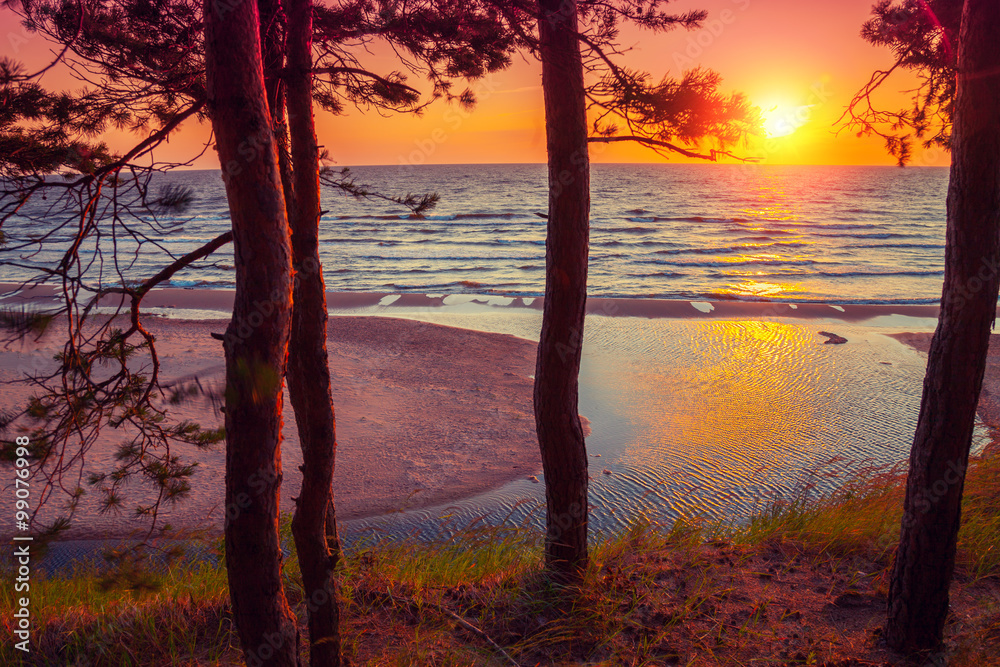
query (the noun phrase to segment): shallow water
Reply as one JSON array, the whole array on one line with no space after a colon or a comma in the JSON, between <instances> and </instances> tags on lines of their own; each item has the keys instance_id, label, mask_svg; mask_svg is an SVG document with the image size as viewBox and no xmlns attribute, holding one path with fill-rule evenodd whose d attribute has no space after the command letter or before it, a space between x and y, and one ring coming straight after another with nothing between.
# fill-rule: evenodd
<instances>
[{"instance_id":1,"label":"shallow water","mask_svg":"<svg viewBox=\"0 0 1000 667\"><path fill-rule=\"evenodd\" d=\"M830 492L850 471L869 466L890 466L906 460L918 414L925 362L922 355L885 334L900 328L848 324L839 320L780 319L753 321L624 318L589 316L580 381L580 411L590 422L591 525L596 532L620 529L638 519L665 524L684 514L739 521L775 498ZM480 519L490 523L525 521L539 527L544 517L544 485L520 480L467 501L346 524L347 536L414 534L430 538ZM536 338L540 319L536 314L447 314L422 311L407 315L416 319ZM850 340L845 345L824 345L820 330L834 331ZM985 442L985 428L978 426L977 443ZM922 320L922 330L933 329L933 320Z\"/></svg>"}]
</instances>

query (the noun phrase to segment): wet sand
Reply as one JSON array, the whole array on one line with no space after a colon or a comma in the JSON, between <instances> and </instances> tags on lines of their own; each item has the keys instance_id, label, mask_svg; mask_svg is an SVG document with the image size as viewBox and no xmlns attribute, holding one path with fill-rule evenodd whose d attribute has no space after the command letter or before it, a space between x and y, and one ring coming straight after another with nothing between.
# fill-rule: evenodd
<instances>
[{"instance_id":1,"label":"wet sand","mask_svg":"<svg viewBox=\"0 0 1000 667\"><path fill-rule=\"evenodd\" d=\"M992 429L1000 429L1000 334L992 334L990 338L990 345L978 409L979 417ZM926 355L929 351L932 334L924 332L920 333L907 332L890 335L894 338Z\"/></svg>"},{"instance_id":2,"label":"wet sand","mask_svg":"<svg viewBox=\"0 0 1000 667\"><path fill-rule=\"evenodd\" d=\"M793 317L797 319L823 319L832 317L845 322L857 322L893 315L920 318L936 318L938 309L937 305L902 304L894 305L763 302L676 300L637 298L610 298L590 297L587 303L587 314L622 317L659 318L714 318L747 319L782 317ZM327 292L327 306L334 311L370 311L386 307L435 310L442 307L475 304L542 311L543 298L491 295L392 293ZM216 290L185 288L159 288L151 291L143 300L145 309L163 309L159 312L188 311L203 319L210 312L231 313L234 296L233 290ZM22 289L11 283L0 283L0 304L11 305L31 303L43 306L58 304L54 286L45 286ZM102 305L113 307L118 299L109 297Z\"/></svg>"}]
</instances>

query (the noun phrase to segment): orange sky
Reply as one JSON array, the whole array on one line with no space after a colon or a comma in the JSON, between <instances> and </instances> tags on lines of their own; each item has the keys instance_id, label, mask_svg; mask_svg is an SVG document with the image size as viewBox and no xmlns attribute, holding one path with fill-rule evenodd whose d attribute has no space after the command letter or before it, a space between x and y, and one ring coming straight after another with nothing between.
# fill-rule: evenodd
<instances>
[{"instance_id":1,"label":"orange sky","mask_svg":"<svg viewBox=\"0 0 1000 667\"><path fill-rule=\"evenodd\" d=\"M771 116L767 128L787 136L757 140L733 152L760 157L772 164L893 164L877 138L858 138L846 131L836 136L834 124L850 98L875 69L891 64L889 51L868 46L859 36L860 26L869 14L872 0L840 0L836 2L804 2L800 0L674 0L671 10L707 9L710 18L703 29L656 35L631 30L623 31L622 43L634 47L628 57L631 65L646 69L657 76L700 65L714 69L724 76L723 90L742 91ZM545 162L539 63L518 60L512 68L473 84L480 102L471 113L442 102L430 106L422 116L400 115L389 117L353 109L338 118L321 111L317 118L318 138L340 165L454 163ZM38 64L50 48L37 36L24 41L22 31L5 9L0 14L7 34L3 54ZM207 128L190 121L168 146L157 152L157 159L179 161L190 159L208 135ZM663 158L642 147L620 144L591 146L593 162L662 162ZM907 96L899 92L911 82L901 76L881 99L890 108L905 106ZM916 148L913 165L948 165L947 153ZM366 63L380 72L396 67L389 57L376 57ZM209 152L194 165L203 168L218 166L214 154ZM47 85L67 85L59 74L47 78ZM125 147L126 137L111 140L112 147ZM425 89L429 87L411 77L410 83Z\"/></svg>"}]
</instances>

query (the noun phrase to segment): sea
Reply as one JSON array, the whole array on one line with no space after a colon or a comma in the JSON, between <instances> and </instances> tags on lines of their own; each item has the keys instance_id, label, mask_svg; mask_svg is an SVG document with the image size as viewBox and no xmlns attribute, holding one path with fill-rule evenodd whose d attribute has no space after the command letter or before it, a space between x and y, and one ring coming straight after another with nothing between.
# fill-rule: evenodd
<instances>
[{"instance_id":1,"label":"sea","mask_svg":"<svg viewBox=\"0 0 1000 667\"><path fill-rule=\"evenodd\" d=\"M723 300L826 304L830 319L694 318L643 318L589 316L580 382L580 411L590 423L592 530L626 529L637 518L666 523L690 514L743 521L772 500L833 491L857 469L905 465L919 409L925 357L885 335L894 331L930 331L934 318L901 317L879 325L839 319L844 304L936 304L942 288L948 169L934 168L712 164L597 164L592 167L589 295L686 300L709 310ZM458 295L452 302L479 295L522 297L524 304L543 294L547 197L546 167L542 164L358 166L349 175L366 190L389 196L438 194L439 204L423 216L378 197L358 198L331 187L323 190L320 250L329 291L393 294ZM149 199L185 188L193 197L184 211L150 212L103 231L81 246L81 263L91 284L143 280L226 231L230 225L221 172L205 170L158 174L149 185ZM440 536L451 526L526 522L539 527L544 517L543 485L534 476L457 503L352 522L343 529L356 537L387 535ZM59 264L78 219L48 202L34 201L4 227L6 236L44 244L0 247L0 282L18 282ZM425 307L410 312L394 307L378 313L537 339L541 312L528 308L486 308L472 314ZM232 288L236 280L231 245L173 276L168 286L207 290ZM823 329L848 338L849 345L824 345ZM97 215L109 220L117 203L106 199ZM989 440L984 425L977 426L976 447ZM148 241L139 245L128 230L146 232Z\"/></svg>"},{"instance_id":2,"label":"sea","mask_svg":"<svg viewBox=\"0 0 1000 667\"><path fill-rule=\"evenodd\" d=\"M943 277L947 168L921 168L731 164L597 164L592 167L589 295L597 297L896 304L927 304L939 301ZM351 168L350 176L369 191L391 196L438 194L439 204L421 216L403 206L377 197L357 198L331 186L323 189L320 249L327 285L331 291L540 296L544 290L547 177L543 164L372 166ZM175 187L188 188L193 200L183 211L141 213L141 220L123 220L149 237L141 246L121 224L115 237L106 230L99 246L92 242L83 245L82 263L91 267L87 275L106 283L147 279L166 265L168 256L181 257L227 230L230 223L221 172L186 170L156 175L149 186L150 200ZM48 238L47 244L1 253L0 282L22 281L36 273L31 268L57 265L76 225L73 215L49 211L39 199L6 225L7 234ZM213 289L235 286L232 246L228 246L176 275L165 286ZM101 214L111 216L114 208L106 203ZM108 252L115 242L117 260ZM52 233L56 225L73 222Z\"/></svg>"}]
</instances>

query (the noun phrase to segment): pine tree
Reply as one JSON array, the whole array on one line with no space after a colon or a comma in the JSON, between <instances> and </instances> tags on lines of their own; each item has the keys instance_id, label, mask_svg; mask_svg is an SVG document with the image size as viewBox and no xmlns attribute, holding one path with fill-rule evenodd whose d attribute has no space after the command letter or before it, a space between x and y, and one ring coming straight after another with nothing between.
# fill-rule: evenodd
<instances>
[{"instance_id":1,"label":"pine tree","mask_svg":"<svg viewBox=\"0 0 1000 667\"><path fill-rule=\"evenodd\" d=\"M590 200L588 143L626 141L640 143L664 155L674 153L711 160L730 153L725 149L759 127L759 113L742 94L724 95L717 90L722 79L714 72L698 69L683 73L679 79L665 76L658 81L647 73L626 68L616 63L620 52L616 43L618 22L627 21L655 32L696 27L707 16L703 11L674 15L661 11L666 2L538 0L537 42L530 38L541 61L547 137L549 200L546 245L546 288L534 386L535 421L543 465L547 505L545 553L546 566L555 579L568 583L578 579L588 562L588 457L578 411L578 380L581 361L586 310ZM697 146L708 138L719 147L703 153ZM629 133L619 135L619 122Z\"/></svg>"},{"instance_id":2,"label":"pine tree","mask_svg":"<svg viewBox=\"0 0 1000 667\"><path fill-rule=\"evenodd\" d=\"M1000 4L990 0L966 0L961 20L953 103L949 105L951 165L947 203L947 230L944 283L937 327L931 342L919 416L910 456L900 542L891 571L886 638L891 647L908 653L936 648L943 638L961 514L962 494L977 406L983 379L991 330L995 321L1000 277L1000 40Z\"/></svg>"}]
</instances>

